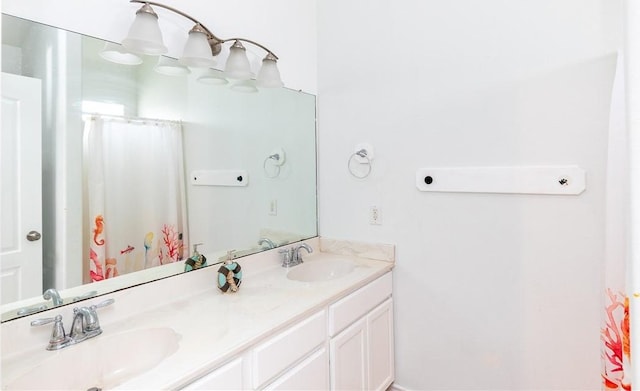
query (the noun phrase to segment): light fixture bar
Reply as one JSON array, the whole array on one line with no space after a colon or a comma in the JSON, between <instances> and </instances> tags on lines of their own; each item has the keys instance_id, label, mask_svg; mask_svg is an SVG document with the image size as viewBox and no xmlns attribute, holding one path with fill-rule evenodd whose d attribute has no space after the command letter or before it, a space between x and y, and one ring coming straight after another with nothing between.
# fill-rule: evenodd
<instances>
[{"instance_id":1,"label":"light fixture bar","mask_svg":"<svg viewBox=\"0 0 640 391\"><path fill-rule=\"evenodd\" d=\"M274 53L264 46L259 43L256 42L248 39L242 38L228 38L230 39L225 39L221 41L222 43L230 41L238 41L247 42L259 47L266 51L269 55L273 56L275 60L279 59Z\"/></svg>"},{"instance_id":2,"label":"light fixture bar","mask_svg":"<svg viewBox=\"0 0 640 391\"><path fill-rule=\"evenodd\" d=\"M220 53L222 43L233 41L240 41L252 44L261 48L271 55L277 60L278 58L273 52L263 45L250 39L242 38L235 38L221 39L211 32L204 24L193 17L175 8L157 2L141 0L130 0L131 3L138 3L151 5L160 7L172 11L194 22L202 28L207 36L210 47L214 56Z\"/></svg>"},{"instance_id":3,"label":"light fixture bar","mask_svg":"<svg viewBox=\"0 0 640 391\"><path fill-rule=\"evenodd\" d=\"M185 17L189 19L195 23L201 25L211 37L219 41L222 41L219 39L199 21L191 16L175 8L159 3L150 1L140 0L130 0L131 3L138 3L152 5L161 7L176 13Z\"/></svg>"}]
</instances>

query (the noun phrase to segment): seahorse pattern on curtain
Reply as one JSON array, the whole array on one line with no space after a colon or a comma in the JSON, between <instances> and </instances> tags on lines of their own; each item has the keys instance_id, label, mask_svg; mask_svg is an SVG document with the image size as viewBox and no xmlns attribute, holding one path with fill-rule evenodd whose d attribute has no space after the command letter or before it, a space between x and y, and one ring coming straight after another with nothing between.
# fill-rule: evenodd
<instances>
[{"instance_id":1,"label":"seahorse pattern on curtain","mask_svg":"<svg viewBox=\"0 0 640 391\"><path fill-rule=\"evenodd\" d=\"M84 146L85 172L85 189L88 201L89 252L88 257L91 281L98 281L151 267L178 261L186 241L186 210L183 162L182 131L180 124L166 121L146 121L93 117L85 122Z\"/></svg>"},{"instance_id":2,"label":"seahorse pattern on curtain","mask_svg":"<svg viewBox=\"0 0 640 391\"><path fill-rule=\"evenodd\" d=\"M603 320L601 331L601 344L603 390L631 390L629 308L629 301L626 291L628 252L628 243L629 189L628 185L629 165L627 149L627 131L625 121L625 107L623 58L619 55L617 61L617 68L612 93L609 126L606 193L605 264L605 294Z\"/></svg>"}]
</instances>

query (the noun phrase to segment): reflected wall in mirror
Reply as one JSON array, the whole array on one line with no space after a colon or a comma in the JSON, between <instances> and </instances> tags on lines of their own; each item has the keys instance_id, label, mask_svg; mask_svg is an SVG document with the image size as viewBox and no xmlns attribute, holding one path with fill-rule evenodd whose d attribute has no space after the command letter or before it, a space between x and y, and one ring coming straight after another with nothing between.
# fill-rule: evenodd
<instances>
[{"instance_id":1,"label":"reflected wall in mirror","mask_svg":"<svg viewBox=\"0 0 640 391\"><path fill-rule=\"evenodd\" d=\"M237 257L317 236L315 96L286 89L260 89L258 93L242 93L225 86L202 83L203 70L191 69L189 75L168 75L157 72L158 58L145 57L139 65L116 64L100 57L105 41L2 14L2 89L3 97L2 148L2 321L52 307L52 301L43 300L43 292L51 287L59 291L64 304L183 272L193 244L202 243L198 250L207 257L209 265L219 262L230 249ZM93 180L95 172L110 173L120 181L111 195L98 196L103 209L95 209ZM91 136L97 127L111 138L119 126L126 129L108 157L97 154ZM164 127L177 129L177 138L155 135ZM156 226L125 234L133 222ZM138 165L147 153L159 160L146 167ZM146 124L153 128L154 135L135 138ZM33 223L25 219L19 206L36 217ZM100 244L108 239L115 244L106 250ZM163 213L172 217L152 220ZM207 75L220 75L218 71L208 70ZM168 196L170 203L157 199ZM147 217L138 217L143 208ZM178 255L179 243L185 246Z\"/></svg>"}]
</instances>

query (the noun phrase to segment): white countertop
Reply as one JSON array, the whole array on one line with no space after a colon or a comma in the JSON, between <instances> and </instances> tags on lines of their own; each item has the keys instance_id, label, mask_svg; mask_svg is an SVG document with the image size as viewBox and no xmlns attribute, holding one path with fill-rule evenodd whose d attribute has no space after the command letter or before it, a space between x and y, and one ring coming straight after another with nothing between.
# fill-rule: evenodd
<instances>
[{"instance_id":1,"label":"white countertop","mask_svg":"<svg viewBox=\"0 0 640 391\"><path fill-rule=\"evenodd\" d=\"M276 251L272 251L239 259L243 272L243 280L238 292L223 294L216 288L217 266L184 274L184 278L172 278L141 286L138 293L134 288L97 298L95 302L114 296L116 303L99 310L103 334L80 344L90 344L101 337L141 329L168 327L180 335L178 350L149 371L118 386L119 389L171 389L180 387L202 376L260 340L302 319L392 270L393 262L375 260L349 255L337 255L316 251L304 258L308 261L318 262L337 257L350 259L357 267L350 273L330 281L310 282L293 281L286 278L287 269L280 267ZM47 332L33 332L26 322L45 315L38 315L9 322L13 327L3 322L2 335L2 385L29 371L32 367L56 354L45 350L50 326L43 326ZM7 342L12 333L25 327L30 335L23 337L25 341L37 339L38 344L18 351L19 341ZM72 316L66 316L65 327L69 330ZM135 346L128 352L122 355L134 354Z\"/></svg>"}]
</instances>

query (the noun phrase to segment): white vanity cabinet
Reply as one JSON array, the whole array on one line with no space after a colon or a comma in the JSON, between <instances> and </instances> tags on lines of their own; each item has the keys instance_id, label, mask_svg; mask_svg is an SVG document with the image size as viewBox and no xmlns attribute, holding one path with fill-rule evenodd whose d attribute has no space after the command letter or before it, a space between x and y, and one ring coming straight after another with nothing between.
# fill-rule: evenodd
<instances>
[{"instance_id":1,"label":"white vanity cabinet","mask_svg":"<svg viewBox=\"0 0 640 391\"><path fill-rule=\"evenodd\" d=\"M311 390L328 390L329 374L327 348L327 311L324 309L256 345L236 358L183 388L185 390L242 390L251 389L294 390L304 389Z\"/></svg>"},{"instance_id":2,"label":"white vanity cabinet","mask_svg":"<svg viewBox=\"0 0 640 391\"><path fill-rule=\"evenodd\" d=\"M392 287L391 272L337 302L329 307L330 351L330 363L331 389L338 390L385 390L394 380L393 310L391 294Z\"/></svg>"},{"instance_id":3,"label":"white vanity cabinet","mask_svg":"<svg viewBox=\"0 0 640 391\"><path fill-rule=\"evenodd\" d=\"M385 390L394 379L392 282L391 271L381 277L291 326L256 344L232 360L183 388L190 390L231 390L252 389L281 390Z\"/></svg>"}]
</instances>

